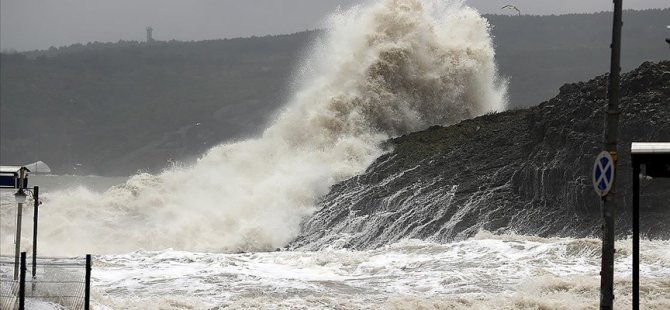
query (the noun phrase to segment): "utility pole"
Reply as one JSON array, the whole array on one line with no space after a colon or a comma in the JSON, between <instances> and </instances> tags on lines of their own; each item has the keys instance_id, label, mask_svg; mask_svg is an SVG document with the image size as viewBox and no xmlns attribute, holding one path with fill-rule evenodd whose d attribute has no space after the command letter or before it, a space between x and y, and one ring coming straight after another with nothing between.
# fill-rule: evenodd
<instances>
[{"instance_id":1,"label":"utility pole","mask_svg":"<svg viewBox=\"0 0 670 310\"><path fill-rule=\"evenodd\" d=\"M606 112L605 149L612 157L616 168L617 156L617 139L619 115L620 77L621 33L623 23L622 20L622 0L613 0L614 4L613 25L611 51L611 66L609 80L608 97L609 101ZM600 309L613 309L614 261L614 242L616 199L616 177L614 177L610 191L603 199L602 210L603 217L601 277Z\"/></svg>"}]
</instances>

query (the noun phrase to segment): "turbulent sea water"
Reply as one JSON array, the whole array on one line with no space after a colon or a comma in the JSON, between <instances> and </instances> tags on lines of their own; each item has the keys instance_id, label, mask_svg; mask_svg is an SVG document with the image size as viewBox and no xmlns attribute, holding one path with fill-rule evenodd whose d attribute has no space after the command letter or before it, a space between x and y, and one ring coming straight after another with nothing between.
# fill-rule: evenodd
<instances>
[{"instance_id":1,"label":"turbulent sea water","mask_svg":"<svg viewBox=\"0 0 670 310\"><path fill-rule=\"evenodd\" d=\"M498 236L482 232L472 239L446 244L437 244L416 240L407 240L374 250L356 251L333 249L310 252L278 252L231 254L208 254L172 250L144 251L98 257L95 267L96 302L112 309L213 309L222 308L243 309L581 309L597 309L599 300L600 241L592 239L550 239L509 235ZM641 302L644 309L668 309L670 305L670 241L642 241ZM615 304L616 309L630 308L630 240L617 242Z\"/></svg>"},{"instance_id":2,"label":"turbulent sea water","mask_svg":"<svg viewBox=\"0 0 670 310\"><path fill-rule=\"evenodd\" d=\"M517 235L495 235L482 230L474 237L463 241L441 244L418 240L405 240L373 250L355 251L335 246L317 251L285 251L238 253L209 253L167 249L155 251L139 250L119 254L95 255L92 276L92 301L95 309L388 309L598 309L601 242L597 239L575 238L545 238ZM641 303L644 309L669 309L670 300L670 241L642 240L641 245ZM616 242L615 284L615 308L630 308L631 267L631 240L620 240ZM50 176L33 178L35 184L68 187L79 183L94 192L124 180L118 178ZM2 221L13 220L15 209L11 192L2 192ZM29 251L32 208L25 206L24 245ZM32 301L33 309L59 309L53 305ZM58 212L45 204L40 213Z\"/></svg>"},{"instance_id":3,"label":"turbulent sea water","mask_svg":"<svg viewBox=\"0 0 670 310\"><path fill-rule=\"evenodd\" d=\"M41 186L43 203L40 213L40 254L70 256L94 253L93 302L97 309L306 309L560 309L597 308L599 297L600 241L591 239L551 238L511 235L496 235L483 231L468 240L439 244L424 240L374 240L380 247L358 251L347 249L345 240L313 251L279 251L298 235L301 223L314 213L316 204L333 185L363 172L374 159L387 151L382 145L387 139L435 125L448 125L505 107L505 82L498 80L488 22L460 1L381 0L332 14L325 25L331 30L315 44L296 73L295 94L259 138L214 146L192 167L172 167L157 175L140 173L127 179L53 176L32 178L32 184ZM670 241L642 241L642 300L645 308L670 309ZM616 308L629 307L630 265L629 240L617 242L616 285ZM13 254L16 207L10 193L3 192L0 210L0 255ZM22 249L31 252L31 207L25 206Z\"/></svg>"}]
</instances>

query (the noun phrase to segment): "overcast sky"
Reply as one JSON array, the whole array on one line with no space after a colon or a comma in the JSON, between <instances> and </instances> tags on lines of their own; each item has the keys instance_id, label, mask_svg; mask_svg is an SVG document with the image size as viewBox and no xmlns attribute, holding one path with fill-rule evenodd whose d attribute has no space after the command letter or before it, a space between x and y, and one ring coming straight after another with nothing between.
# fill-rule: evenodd
<instances>
[{"instance_id":1,"label":"overcast sky","mask_svg":"<svg viewBox=\"0 0 670 310\"><path fill-rule=\"evenodd\" d=\"M119 40L144 40L146 27L150 25L154 28L154 38L158 40L196 40L226 38L256 35L291 33L321 27L324 17L339 6L345 8L362 1L350 0L0 0L0 49L15 49L21 51L97 41L104 42L115 42ZM500 9L503 5L514 4L526 14L555 14L612 11L612 0L465 0L468 4L484 13L508 13ZM670 0L624 0L624 7L638 9L670 7Z\"/></svg>"}]
</instances>

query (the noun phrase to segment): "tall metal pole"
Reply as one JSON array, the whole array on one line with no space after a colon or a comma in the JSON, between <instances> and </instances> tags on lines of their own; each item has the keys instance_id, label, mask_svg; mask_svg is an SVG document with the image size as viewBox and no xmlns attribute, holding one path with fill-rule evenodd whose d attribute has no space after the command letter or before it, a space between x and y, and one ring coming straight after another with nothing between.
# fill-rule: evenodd
<instances>
[{"instance_id":1,"label":"tall metal pole","mask_svg":"<svg viewBox=\"0 0 670 310\"><path fill-rule=\"evenodd\" d=\"M34 207L33 230L33 240L32 263L32 278L35 279L36 275L36 268L37 246L38 222L39 198L39 186L34 186L33 191Z\"/></svg>"},{"instance_id":2,"label":"tall metal pole","mask_svg":"<svg viewBox=\"0 0 670 310\"><path fill-rule=\"evenodd\" d=\"M633 244L632 273L632 309L635 310L639 309L639 203L640 199L639 195L640 181L640 164L634 159L633 166L633 220L632 226L633 228L633 235L632 240Z\"/></svg>"},{"instance_id":3,"label":"tall metal pole","mask_svg":"<svg viewBox=\"0 0 670 310\"><path fill-rule=\"evenodd\" d=\"M25 294L26 288L25 290L26 270L27 270L26 265L26 252L21 252L21 265L20 270L21 268L21 274L19 282L19 310L24 310L25 308Z\"/></svg>"},{"instance_id":4,"label":"tall metal pole","mask_svg":"<svg viewBox=\"0 0 670 310\"><path fill-rule=\"evenodd\" d=\"M613 0L614 4L613 25L611 51L611 65L609 79L609 87L608 96L609 101L606 113L605 148L613 157L616 169L617 158L617 136L619 116L619 99L621 39L622 19L622 0ZM614 296L613 292L614 240L616 200L616 177L614 177L611 189L608 195L603 198L603 229L601 275L601 282L600 305L600 309L612 309Z\"/></svg>"},{"instance_id":5,"label":"tall metal pole","mask_svg":"<svg viewBox=\"0 0 670 310\"><path fill-rule=\"evenodd\" d=\"M22 211L23 203L18 203L17 216L17 221L16 230L17 228L15 239L15 257L14 280L18 280L19 272L19 259L20 251L21 231L22 215ZM22 167L19 171L19 190L23 189L25 175L25 171Z\"/></svg>"},{"instance_id":6,"label":"tall metal pole","mask_svg":"<svg viewBox=\"0 0 670 310\"><path fill-rule=\"evenodd\" d=\"M91 270L92 266L91 268L92 259L91 254L87 254L86 256L86 260L85 281L85 293L84 306L84 310L89 310L90 308L90 290Z\"/></svg>"}]
</instances>

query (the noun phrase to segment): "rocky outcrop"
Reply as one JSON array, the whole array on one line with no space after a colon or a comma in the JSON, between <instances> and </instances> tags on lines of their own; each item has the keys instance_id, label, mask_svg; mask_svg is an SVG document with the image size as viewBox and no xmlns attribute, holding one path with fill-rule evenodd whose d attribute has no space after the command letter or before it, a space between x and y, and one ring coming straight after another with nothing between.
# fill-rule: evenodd
<instances>
[{"instance_id":1,"label":"rocky outcrop","mask_svg":"<svg viewBox=\"0 0 670 310\"><path fill-rule=\"evenodd\" d=\"M294 248L315 249L331 246L358 248L376 247L405 238L419 238L442 242L469 237L481 229L497 232L512 232L545 236L595 236L600 234L601 211L600 200L593 191L590 176L594 158L603 148L604 109L606 105L607 75L589 81L563 85L556 97L535 107L486 115L447 127L434 127L388 141L391 151L377 159L363 174L335 185L319 204L319 210L304 223L301 235L290 246ZM622 91L619 139L617 232L620 237L630 233L631 186L630 141L670 141L670 60L658 63L645 63L622 77ZM669 238L670 232L670 181L666 179L642 181L641 232L651 238Z\"/></svg>"}]
</instances>

